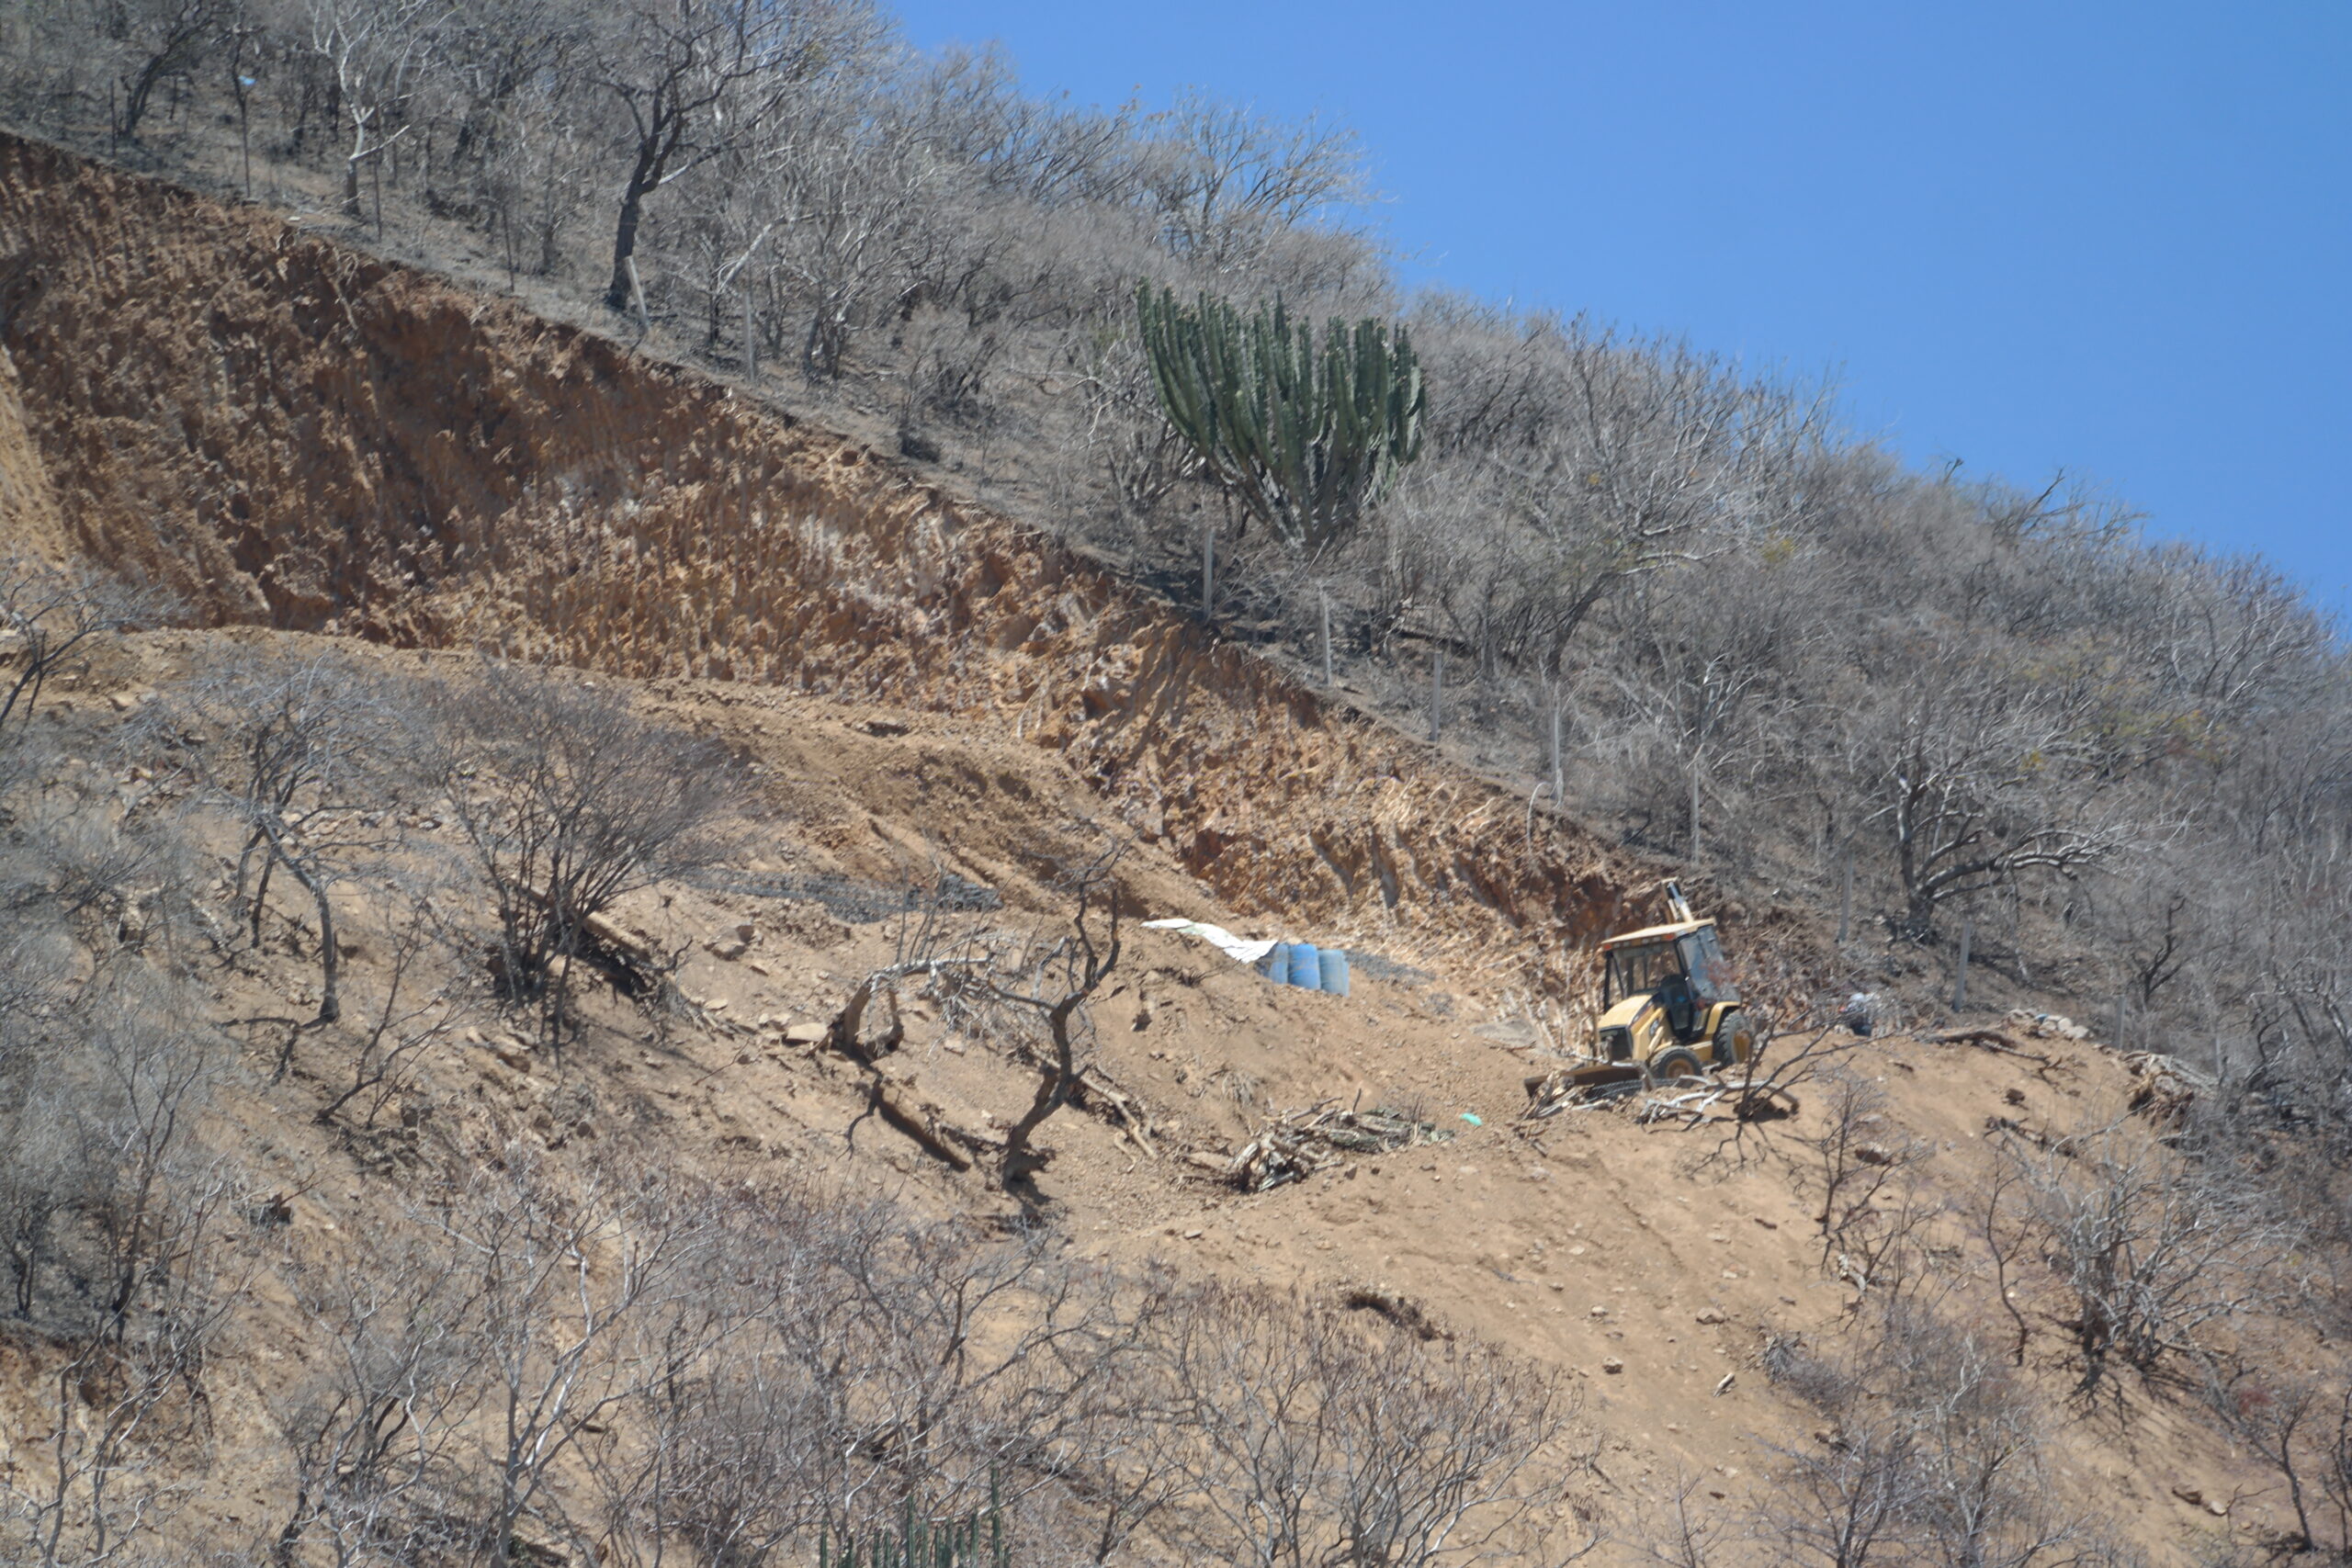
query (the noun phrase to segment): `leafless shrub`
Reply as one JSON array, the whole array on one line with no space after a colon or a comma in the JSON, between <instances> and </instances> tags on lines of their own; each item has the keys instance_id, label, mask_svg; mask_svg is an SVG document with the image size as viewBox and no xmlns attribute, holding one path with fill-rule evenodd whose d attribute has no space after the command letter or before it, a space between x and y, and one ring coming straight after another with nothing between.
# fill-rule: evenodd
<instances>
[{"instance_id":1,"label":"leafless shrub","mask_svg":"<svg viewBox=\"0 0 2352 1568\"><path fill-rule=\"evenodd\" d=\"M1770 1127L1802 1111L1804 1098L1823 1080L1843 1073L1860 1041L1835 1023L1781 1029L1773 1026L1770 1009L1762 1009L1749 1061L1744 1066L1730 1096L1730 1128L1708 1158L1736 1163L1749 1157L1752 1150L1770 1150Z\"/></svg>"},{"instance_id":2,"label":"leafless shrub","mask_svg":"<svg viewBox=\"0 0 2352 1568\"><path fill-rule=\"evenodd\" d=\"M315 1544L336 1564L403 1561L467 1545L460 1433L481 1405L483 1346L473 1314L477 1278L465 1253L435 1246L432 1233L406 1235L361 1230L342 1258L289 1257L283 1269L299 1310L322 1352L318 1371L275 1400L273 1408L292 1461L294 1489L273 1544L279 1560L294 1560Z\"/></svg>"},{"instance_id":3,"label":"leafless shrub","mask_svg":"<svg viewBox=\"0 0 2352 1568\"><path fill-rule=\"evenodd\" d=\"M1927 1219L1909 1179L1928 1150L1894 1125L1891 1101L1882 1087L1848 1067L1826 1074L1817 1098L1823 1117L1819 1130L1805 1140L1816 1157L1813 1176L1819 1188L1821 1206L1815 1217L1821 1235L1823 1264L1862 1291L1891 1287L1917 1268L1917 1232Z\"/></svg>"},{"instance_id":4,"label":"leafless shrub","mask_svg":"<svg viewBox=\"0 0 2352 1568\"><path fill-rule=\"evenodd\" d=\"M2014 1206L1995 1220L2013 1232L2005 1246L2014 1256L2018 1243L2049 1264L2052 1302L2041 1314L2066 1336L2084 1395L2098 1391L2116 1360L2150 1378L2202 1351L2204 1332L2262 1311L2280 1295L2279 1261L2290 1252L2291 1227L2274 1215L2244 1177L2175 1151L2128 1122L2086 1129L2039 1146L2015 1136L2000 1140L1996 1150L2009 1172Z\"/></svg>"},{"instance_id":5,"label":"leafless shrub","mask_svg":"<svg viewBox=\"0 0 2352 1568\"><path fill-rule=\"evenodd\" d=\"M1695 1500L1702 1485L1699 1481L1679 1476L1676 1484L1664 1502L1645 1518L1636 1544L1645 1560L1664 1568L1707 1568L1722 1560L1736 1526L1708 1517Z\"/></svg>"},{"instance_id":6,"label":"leafless shrub","mask_svg":"<svg viewBox=\"0 0 2352 1568\"><path fill-rule=\"evenodd\" d=\"M851 992L830 1029L833 1047L868 1066L905 1038L898 995L902 986L920 980L948 1024L977 1042L1001 1043L1038 1066L1040 1078L1030 1106L1004 1132L998 1154L998 1180L1009 1190L1026 1192L1050 1157L1033 1144L1039 1126L1080 1094L1091 1055L1092 1022L1086 1006L1114 968L1122 950L1122 914L1114 871L1124 852L1124 842L1103 831L1096 847L1068 865L1058 880L1073 905L1067 928L1053 926L1024 933L950 919L933 900L901 922L897 961L866 976ZM867 1013L877 1005L889 1015L887 1026L869 1037ZM902 1122L876 1080L876 1108Z\"/></svg>"},{"instance_id":7,"label":"leafless shrub","mask_svg":"<svg viewBox=\"0 0 2352 1568\"><path fill-rule=\"evenodd\" d=\"M231 817L243 839L235 874L235 897L247 901L254 939L261 936L272 872L282 868L308 895L318 927L321 998L314 1022L330 1024L341 1017L341 949L334 898L339 882L390 848L397 836L383 807L393 790L386 763L395 749L398 695L390 684L347 656L329 652L306 658L266 656L224 661L153 705L134 728L128 745L175 765L198 784L209 804Z\"/></svg>"},{"instance_id":8,"label":"leafless shrub","mask_svg":"<svg viewBox=\"0 0 2352 1568\"><path fill-rule=\"evenodd\" d=\"M1087 1520L1087 1533L1115 1542L1157 1506L1148 1476L1136 1479L1137 1429L1126 1415L1136 1384L1125 1377L1154 1334L1163 1294L1060 1259L1045 1237L990 1239L964 1223L923 1221L888 1204L794 1185L724 1194L714 1212L723 1244L706 1254L694 1300L724 1324L723 1339L705 1338L701 1316L662 1318L666 1372L630 1404L629 1440L602 1437L584 1446L605 1510L594 1548L604 1561L654 1562L664 1540L685 1541L711 1559L755 1565L812 1546L820 1530L867 1529L913 1506L928 1513L971 1513L1000 1491L1009 1505L1046 1494Z\"/></svg>"},{"instance_id":9,"label":"leafless shrub","mask_svg":"<svg viewBox=\"0 0 2352 1568\"><path fill-rule=\"evenodd\" d=\"M0 1517L0 1537L17 1561L53 1568L120 1561L152 1542L189 1488L175 1455L200 1435L204 1417L197 1382L217 1333L234 1307L240 1282L212 1280L204 1269L178 1275L172 1293L115 1333L82 1337L48 1378L43 1416L51 1427L0 1487L0 1498L14 1506Z\"/></svg>"},{"instance_id":10,"label":"leafless shrub","mask_svg":"<svg viewBox=\"0 0 2352 1568\"><path fill-rule=\"evenodd\" d=\"M11 1245L20 1313L39 1312L55 1359L44 1369L50 1429L7 1482L16 1556L45 1564L109 1561L155 1529L182 1488L168 1454L191 1439L203 1419L198 1380L211 1342L243 1288L229 1219L243 1209L243 1190L234 1170L203 1153L194 1129L221 1055L167 982L138 966L116 966L99 975L74 1001L68 1020L76 1049L56 1064L60 1130L45 1164L12 1163ZM43 1245L64 1288L39 1289Z\"/></svg>"},{"instance_id":11,"label":"leafless shrub","mask_svg":"<svg viewBox=\"0 0 2352 1568\"><path fill-rule=\"evenodd\" d=\"M2208 1365L2202 1394L2206 1404L2229 1434L2244 1444L2283 1481L2298 1525L2294 1546L2307 1551L2320 1544L2313 1529L2312 1510L2324 1495L2331 1454L2324 1440L2335 1403L2310 1376L2259 1372L2245 1363L2245 1348L2241 1346L2236 1366ZM2339 1421L2336 1438L2339 1446L2346 1436Z\"/></svg>"},{"instance_id":12,"label":"leafless shrub","mask_svg":"<svg viewBox=\"0 0 2352 1568\"><path fill-rule=\"evenodd\" d=\"M340 1086L316 1113L318 1121L327 1123L350 1110L363 1131L372 1129L389 1104L405 1094L432 1058L451 1041L464 1012L464 998L446 979L435 984L434 970L449 956L441 937L447 924L435 907L435 889L398 880L383 895L390 905L377 936L382 946L378 973L382 995L354 1027Z\"/></svg>"},{"instance_id":13,"label":"leafless shrub","mask_svg":"<svg viewBox=\"0 0 2352 1568\"><path fill-rule=\"evenodd\" d=\"M1513 1550L1540 1562L1575 1561L1596 1543L1549 1539L1567 1467L1555 1468L1575 1404L1550 1379L1467 1342L1431 1342L1320 1303L1279 1303L1241 1292L1204 1291L1167 1353L1188 1445L1186 1471L1217 1532L1205 1545L1226 1560L1277 1568L1348 1564L1414 1565L1487 1559Z\"/></svg>"},{"instance_id":14,"label":"leafless shrub","mask_svg":"<svg viewBox=\"0 0 2352 1568\"><path fill-rule=\"evenodd\" d=\"M159 593L141 591L90 570L60 570L20 555L0 556L0 741L6 741L12 721L20 735L48 685L86 654L94 638L149 621L162 613L167 602Z\"/></svg>"},{"instance_id":15,"label":"leafless shrub","mask_svg":"<svg viewBox=\"0 0 2352 1568\"><path fill-rule=\"evenodd\" d=\"M467 1425L470 1473L481 1489L479 1540L495 1555L506 1554L526 1523L560 1538L572 1529L551 1479L569 1455L665 1377L695 1365L724 1328L724 1314L697 1290L696 1265L719 1235L700 1189L684 1179L619 1164L565 1179L526 1145L497 1149L444 1211L424 1217L456 1259L453 1288L462 1292L469 1326L478 1336L483 1419Z\"/></svg>"},{"instance_id":16,"label":"leafless shrub","mask_svg":"<svg viewBox=\"0 0 2352 1568\"><path fill-rule=\"evenodd\" d=\"M492 898L498 925L497 974L510 1000L537 1002L551 1038L567 1028L568 963L585 950L588 923L628 892L710 863L724 850L718 822L735 798L738 776L729 758L712 745L639 719L624 698L590 683L492 663L468 683L440 688L422 749L424 775L440 791Z\"/></svg>"},{"instance_id":17,"label":"leafless shrub","mask_svg":"<svg viewBox=\"0 0 2352 1568\"><path fill-rule=\"evenodd\" d=\"M1779 1450L1784 1467L1758 1506L1754 1530L1783 1560L1855 1568L1874 1562L1923 1562L1951 1568L2057 1568L2098 1545L2089 1519L2065 1517L2048 1506L2040 1454L2041 1438L2033 1394L1976 1337L1921 1297L1884 1299L1857 1317L1835 1348L1788 1348L1772 1362L1774 1376L1833 1422L1809 1443Z\"/></svg>"}]
</instances>

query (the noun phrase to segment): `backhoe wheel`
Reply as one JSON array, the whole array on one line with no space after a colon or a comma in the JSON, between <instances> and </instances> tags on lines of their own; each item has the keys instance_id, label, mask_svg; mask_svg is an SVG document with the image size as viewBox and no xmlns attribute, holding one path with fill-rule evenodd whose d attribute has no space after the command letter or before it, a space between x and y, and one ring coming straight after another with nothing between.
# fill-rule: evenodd
<instances>
[{"instance_id":1,"label":"backhoe wheel","mask_svg":"<svg viewBox=\"0 0 2352 1568\"><path fill-rule=\"evenodd\" d=\"M1724 1014L1714 1033L1713 1054L1714 1065L1721 1068L1747 1059L1753 1048L1752 1028L1743 1012L1736 1010Z\"/></svg>"},{"instance_id":2,"label":"backhoe wheel","mask_svg":"<svg viewBox=\"0 0 2352 1568\"><path fill-rule=\"evenodd\" d=\"M1649 1062L1646 1071L1652 1086L1668 1084L1685 1077L1704 1077L1705 1069L1697 1053L1688 1047L1675 1046L1662 1052Z\"/></svg>"}]
</instances>

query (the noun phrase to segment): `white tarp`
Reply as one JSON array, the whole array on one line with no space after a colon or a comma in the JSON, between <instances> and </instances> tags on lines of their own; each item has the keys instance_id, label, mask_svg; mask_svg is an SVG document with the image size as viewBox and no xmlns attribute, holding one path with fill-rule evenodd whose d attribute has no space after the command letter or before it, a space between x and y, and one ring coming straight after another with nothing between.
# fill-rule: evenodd
<instances>
[{"instance_id":1,"label":"white tarp","mask_svg":"<svg viewBox=\"0 0 2352 1568\"><path fill-rule=\"evenodd\" d=\"M1239 938L1219 926L1177 918L1142 922L1147 929L1172 931L1208 942L1238 963L1255 964L1277 944L1272 941L1253 941Z\"/></svg>"}]
</instances>

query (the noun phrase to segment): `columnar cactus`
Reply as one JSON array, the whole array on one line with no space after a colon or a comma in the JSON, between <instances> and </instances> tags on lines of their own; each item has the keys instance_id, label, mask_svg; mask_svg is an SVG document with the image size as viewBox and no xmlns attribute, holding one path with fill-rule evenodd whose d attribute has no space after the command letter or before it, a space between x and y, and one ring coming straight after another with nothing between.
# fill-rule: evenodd
<instances>
[{"instance_id":1,"label":"columnar cactus","mask_svg":"<svg viewBox=\"0 0 2352 1568\"><path fill-rule=\"evenodd\" d=\"M1316 551L1343 537L1394 482L1397 469L1419 456L1425 391L1407 330L1367 319L1350 326L1337 317L1328 321L1319 349L1310 325L1292 322L1280 300L1245 318L1232 304L1204 294L1193 309L1180 305L1171 290L1137 289L1138 323L1164 413L1214 476L1246 509L1293 544Z\"/></svg>"}]
</instances>

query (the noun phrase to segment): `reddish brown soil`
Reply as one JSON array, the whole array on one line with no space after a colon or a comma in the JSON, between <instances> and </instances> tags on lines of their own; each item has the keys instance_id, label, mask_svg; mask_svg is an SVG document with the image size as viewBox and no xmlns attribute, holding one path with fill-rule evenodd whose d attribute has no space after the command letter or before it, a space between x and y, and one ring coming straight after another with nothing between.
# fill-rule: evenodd
<instances>
[{"instance_id":1,"label":"reddish brown soil","mask_svg":"<svg viewBox=\"0 0 2352 1568\"><path fill-rule=\"evenodd\" d=\"M858 445L752 407L712 382L321 239L257 209L234 209L27 141L0 139L0 274L9 303L1 338L17 386L0 370L0 514L17 533L169 585L202 620L355 634L408 647L487 647L636 676L692 675L976 716L1071 760L1109 808L1246 909L1283 913L1303 928L1517 977L1648 907L1656 871L1325 697L1087 566L1036 532L909 478ZM1784 921L1775 950L1804 951Z\"/></svg>"},{"instance_id":2,"label":"reddish brown soil","mask_svg":"<svg viewBox=\"0 0 2352 1568\"><path fill-rule=\"evenodd\" d=\"M1806 1116L1776 1128L1778 1154L1709 1163L1722 1127L1654 1131L1598 1112L1513 1130L1530 1055L1487 1036L1504 985L1650 907L1652 870L1310 691L1083 564L1035 532L904 477L853 444L744 406L695 378L303 234L298 228L13 141L0 145L0 525L11 544L92 559L171 585L202 622L358 636L414 649L490 646L641 680L649 707L735 742L762 765L772 867L888 879L931 858L1003 892L1013 920L1051 919L1046 866L1073 817L1115 816L1139 840L1124 882L1136 905L1269 934L1345 940L1438 971L1423 987L1362 980L1349 1000L1275 988L1182 937L1139 932L1098 1011L1101 1066L1149 1108L1160 1132L1156 1156L1109 1122L1071 1111L1049 1125L1051 1218L1081 1247L1314 1292L1379 1284L1451 1331L1481 1335L1579 1376L1602 1447L1600 1506L1622 1527L1676 1474L1708 1478L1705 1507L1734 1508L1767 1462L1758 1441L1806 1442L1808 1413L1767 1382L1756 1358L1768 1334L1833 1332L1849 1291L1824 1275L1795 1152ZM752 1020L822 1018L889 946L888 927L842 925L814 906L662 887L627 912L670 940L702 940L747 919L759 937L735 962L697 952L681 983L715 1010L659 1049L618 998L592 1002L601 1049L518 1068L471 1047L436 1066L428 1091L444 1123L569 1145L604 1126L655 1132L687 1164L787 1162L891 1187L922 1206L990 1211L1005 1201L874 1118L848 1066L777 1042ZM2134 1394L2121 1414L2069 1415L2055 1366L2036 1367L2052 1394L2053 1486L2169 1562L2281 1517L2270 1496L2219 1518L2174 1499L2175 1486L2224 1498L2260 1482L2191 1416ZM2056 1067L1899 1037L1871 1048L1902 1132L1934 1144L1930 1187L1956 1194L1978 1168L1987 1115L2060 1126L2120 1104L2122 1068L2093 1044L2052 1046ZM396 1210L370 1148L310 1122L334 1051L321 1039L285 1085L232 1091L216 1132L283 1177L301 1226L384 1223ZM1184 1156L1227 1149L1269 1114L1322 1100L1421 1106L1453 1139L1243 1198ZM222 1539L270 1512L262 1396L284 1373L252 1342L221 1362L223 1425L200 1506ZM1010 1116L1032 1082L1018 1066L918 1023L890 1071L942 1117L967 1126ZM144 636L52 705L63 723L107 723L113 692L149 689L256 630ZM1800 913L1731 916L1732 937L1752 953L1809 951ZM285 953L223 992L224 1015L302 987L304 964ZM37 1429L17 1389L0 1435Z\"/></svg>"}]
</instances>

